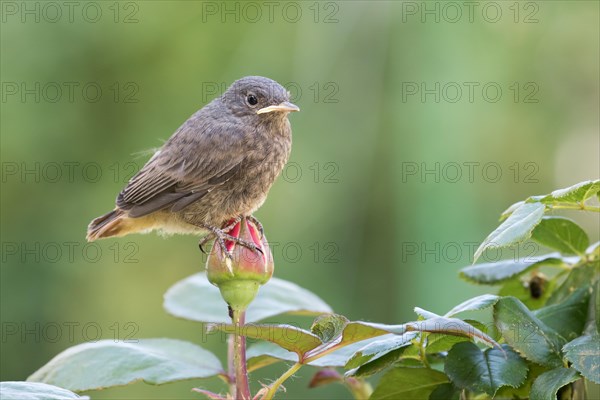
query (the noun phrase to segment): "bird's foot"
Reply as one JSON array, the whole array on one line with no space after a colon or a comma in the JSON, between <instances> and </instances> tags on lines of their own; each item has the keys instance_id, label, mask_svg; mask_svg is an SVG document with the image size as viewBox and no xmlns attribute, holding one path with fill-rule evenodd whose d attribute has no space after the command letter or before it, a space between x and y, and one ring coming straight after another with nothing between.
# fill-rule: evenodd
<instances>
[{"instance_id":1,"label":"bird's foot","mask_svg":"<svg viewBox=\"0 0 600 400\"><path fill-rule=\"evenodd\" d=\"M210 233L203 238L199 243L199 247L202 252L206 254L208 253L203 249L205 244L214 239L216 244L220 246L221 250L228 258L233 259L231 252L235 243L247 248L257 253L263 254L262 249L255 244L240 238L239 235L240 230L239 225L243 218L241 217L228 221L226 226L222 228L218 228L204 224L202 227L210 232Z\"/></svg>"},{"instance_id":2,"label":"bird's foot","mask_svg":"<svg viewBox=\"0 0 600 400\"><path fill-rule=\"evenodd\" d=\"M257 227L260 234L260 238L261 240L264 236L264 229L262 223L255 217L251 215L245 217Z\"/></svg>"}]
</instances>

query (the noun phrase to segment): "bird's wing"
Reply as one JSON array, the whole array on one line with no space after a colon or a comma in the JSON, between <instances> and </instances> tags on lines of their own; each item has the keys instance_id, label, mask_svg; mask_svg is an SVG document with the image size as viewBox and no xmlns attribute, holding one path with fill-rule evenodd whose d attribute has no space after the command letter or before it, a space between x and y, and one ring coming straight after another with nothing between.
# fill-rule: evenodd
<instances>
[{"instance_id":1,"label":"bird's wing","mask_svg":"<svg viewBox=\"0 0 600 400\"><path fill-rule=\"evenodd\" d=\"M236 132L240 127L229 124L220 124L220 129L195 126L189 120L172 137L129 182L117 198L117 207L128 211L129 217L140 217L168 207L173 211L178 211L201 198L216 187L223 184L233 177L241 168L244 156L242 135Z\"/></svg>"}]
</instances>

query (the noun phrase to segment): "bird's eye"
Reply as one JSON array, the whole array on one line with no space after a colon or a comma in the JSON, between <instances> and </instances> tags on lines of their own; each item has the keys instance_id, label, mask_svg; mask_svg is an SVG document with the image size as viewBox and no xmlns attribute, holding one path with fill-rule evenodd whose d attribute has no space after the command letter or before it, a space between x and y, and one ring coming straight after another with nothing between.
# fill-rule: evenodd
<instances>
[{"instance_id":1,"label":"bird's eye","mask_svg":"<svg viewBox=\"0 0 600 400\"><path fill-rule=\"evenodd\" d=\"M257 97L253 94L249 94L246 99L247 103L252 106L256 105L258 102L258 101Z\"/></svg>"}]
</instances>

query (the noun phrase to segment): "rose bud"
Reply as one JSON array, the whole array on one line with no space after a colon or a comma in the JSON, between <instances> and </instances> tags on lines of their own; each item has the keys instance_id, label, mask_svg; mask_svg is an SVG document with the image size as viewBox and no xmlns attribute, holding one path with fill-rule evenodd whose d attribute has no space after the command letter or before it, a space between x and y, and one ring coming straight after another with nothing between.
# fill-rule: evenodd
<instances>
[{"instance_id":1,"label":"rose bud","mask_svg":"<svg viewBox=\"0 0 600 400\"><path fill-rule=\"evenodd\" d=\"M207 261L207 274L209 281L220 289L222 297L233 310L245 310L256 295L260 286L268 282L273 273L274 267L273 256L265 236L261 236L256 225L250 220L244 218L227 233L243 242L243 244L226 240L225 244L228 254L224 253L222 247L217 242L213 245ZM255 249L248 248L255 246Z\"/></svg>"}]
</instances>

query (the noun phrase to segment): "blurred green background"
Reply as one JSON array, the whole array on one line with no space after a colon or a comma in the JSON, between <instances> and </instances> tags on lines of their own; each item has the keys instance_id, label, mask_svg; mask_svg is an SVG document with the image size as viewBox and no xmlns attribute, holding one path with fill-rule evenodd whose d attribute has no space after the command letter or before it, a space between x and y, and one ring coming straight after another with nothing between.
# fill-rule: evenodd
<instances>
[{"instance_id":1,"label":"blurred green background","mask_svg":"<svg viewBox=\"0 0 600 400\"><path fill-rule=\"evenodd\" d=\"M171 317L162 310L162 295L172 284L204 268L195 237L134 236L85 245L85 229L91 219L111 209L115 197L130 176L148 159L148 150L159 146L186 118L244 75L265 75L287 86L302 111L290 116L295 140L289 165L257 215L275 246L276 276L309 288L347 318L393 323L412 320L415 305L438 313L488 288L469 285L458 278L457 271L471 262L473 247L495 228L499 213L518 200L599 176L599 3L594 1L475 2L471 10L459 2L211 2L189 1L75 2L72 9L62 3L2 1L1 51L2 265L0 272L2 337L0 380L22 380L67 347L95 338L170 337L202 342L200 325ZM90 394L96 399L199 398L189 390L195 386L225 390L217 378L155 387L141 383ZM309 390L310 366L286 384L288 391L281 398L349 398L340 385ZM267 383L286 367L282 363L253 374L252 381ZM598 217L590 216L578 221L598 240ZM223 356L223 343L213 336L203 345ZM308 319L283 317L278 321L310 324Z\"/></svg>"}]
</instances>

